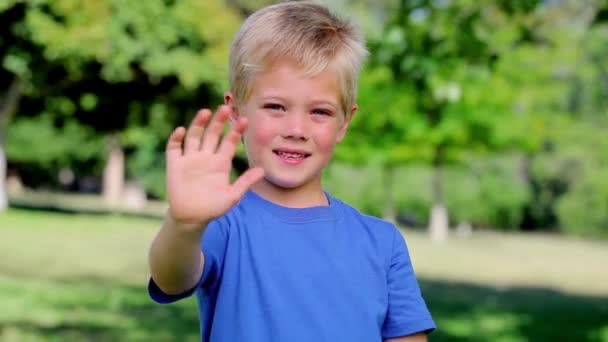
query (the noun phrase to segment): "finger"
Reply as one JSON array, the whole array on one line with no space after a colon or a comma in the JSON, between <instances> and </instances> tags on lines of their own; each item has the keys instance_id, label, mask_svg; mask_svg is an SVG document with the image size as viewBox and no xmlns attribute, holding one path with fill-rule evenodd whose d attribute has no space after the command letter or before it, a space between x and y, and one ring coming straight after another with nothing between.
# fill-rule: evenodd
<instances>
[{"instance_id":1,"label":"finger","mask_svg":"<svg viewBox=\"0 0 608 342\"><path fill-rule=\"evenodd\" d=\"M177 127L171 134L168 140L166 147L166 152L167 156L173 157L182 155L182 145L186 131L184 127Z\"/></svg>"},{"instance_id":2,"label":"finger","mask_svg":"<svg viewBox=\"0 0 608 342\"><path fill-rule=\"evenodd\" d=\"M221 133L223 128L231 113L231 111L228 106L221 106L215 115L205 132L202 145L202 150L207 152L214 153L216 152Z\"/></svg>"},{"instance_id":3,"label":"finger","mask_svg":"<svg viewBox=\"0 0 608 342\"><path fill-rule=\"evenodd\" d=\"M210 110L206 109L198 111L191 124L186 135L185 148L184 147L185 153L200 150L201 140L205 126L208 122L212 114Z\"/></svg>"},{"instance_id":4,"label":"finger","mask_svg":"<svg viewBox=\"0 0 608 342\"><path fill-rule=\"evenodd\" d=\"M218 154L226 156L232 159L235 153L237 145L239 142L244 131L245 131L247 124L246 118L240 118L233 126L230 131L222 140L218 149Z\"/></svg>"},{"instance_id":5,"label":"finger","mask_svg":"<svg viewBox=\"0 0 608 342\"><path fill-rule=\"evenodd\" d=\"M255 167L249 169L242 174L233 184L233 188L235 192L239 199L242 198L245 193L252 185L264 177L264 170L260 167Z\"/></svg>"}]
</instances>

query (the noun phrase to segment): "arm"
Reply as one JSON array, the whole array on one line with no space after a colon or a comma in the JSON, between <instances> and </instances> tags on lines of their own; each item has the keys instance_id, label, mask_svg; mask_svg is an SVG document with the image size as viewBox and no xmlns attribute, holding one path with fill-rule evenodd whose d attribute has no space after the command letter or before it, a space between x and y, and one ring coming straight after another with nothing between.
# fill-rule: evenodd
<instances>
[{"instance_id":1,"label":"arm","mask_svg":"<svg viewBox=\"0 0 608 342\"><path fill-rule=\"evenodd\" d=\"M174 295L182 293L194 287L202 275L204 264L204 256L200 247L200 239L203 232L175 221L168 213L160 230L153 242L150 249L149 255L150 273L155 282L162 291L167 294Z\"/></svg>"},{"instance_id":2,"label":"arm","mask_svg":"<svg viewBox=\"0 0 608 342\"><path fill-rule=\"evenodd\" d=\"M384 342L424 342L428 341L427 336L425 333L418 333L412 335L404 336L393 338L385 339Z\"/></svg>"},{"instance_id":3,"label":"arm","mask_svg":"<svg viewBox=\"0 0 608 342\"><path fill-rule=\"evenodd\" d=\"M258 168L249 169L231 185L230 180L231 162L240 138L246 127L246 121L243 117L235 123L232 128L220 142L221 131L231 113L229 107L223 106L211 121L212 113L208 110L200 110L187 131L181 127L176 129L170 136L166 150L167 172L167 188L169 209L161 228L151 245L148 257L151 277L161 290L168 294L179 294L191 289L197 284L203 273L205 258L201 246L201 238L209 222L224 214L240 200L249 187L263 176L263 171Z\"/></svg>"}]
</instances>

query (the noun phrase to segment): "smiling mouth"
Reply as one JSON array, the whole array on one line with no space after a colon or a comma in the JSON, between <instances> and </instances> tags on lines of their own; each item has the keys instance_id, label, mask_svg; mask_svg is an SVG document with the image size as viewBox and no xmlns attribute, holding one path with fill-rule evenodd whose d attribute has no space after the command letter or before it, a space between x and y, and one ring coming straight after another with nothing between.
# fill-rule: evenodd
<instances>
[{"instance_id":1,"label":"smiling mouth","mask_svg":"<svg viewBox=\"0 0 608 342\"><path fill-rule=\"evenodd\" d=\"M303 153L289 152L278 150L273 150L273 153L279 156L280 157L293 160L302 160L310 156L312 154L307 153Z\"/></svg>"}]
</instances>

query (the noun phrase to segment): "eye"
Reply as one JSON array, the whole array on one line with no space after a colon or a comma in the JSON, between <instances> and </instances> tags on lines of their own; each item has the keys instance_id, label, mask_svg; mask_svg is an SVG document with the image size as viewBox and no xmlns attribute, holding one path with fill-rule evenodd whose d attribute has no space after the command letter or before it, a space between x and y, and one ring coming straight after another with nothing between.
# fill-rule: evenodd
<instances>
[{"instance_id":1,"label":"eye","mask_svg":"<svg viewBox=\"0 0 608 342\"><path fill-rule=\"evenodd\" d=\"M265 109L276 110L284 110L284 107L281 105L277 103L267 103L263 105L264 110Z\"/></svg>"},{"instance_id":2,"label":"eye","mask_svg":"<svg viewBox=\"0 0 608 342\"><path fill-rule=\"evenodd\" d=\"M318 115L327 116L331 116L334 114L329 110L319 108L312 110L313 114Z\"/></svg>"}]
</instances>

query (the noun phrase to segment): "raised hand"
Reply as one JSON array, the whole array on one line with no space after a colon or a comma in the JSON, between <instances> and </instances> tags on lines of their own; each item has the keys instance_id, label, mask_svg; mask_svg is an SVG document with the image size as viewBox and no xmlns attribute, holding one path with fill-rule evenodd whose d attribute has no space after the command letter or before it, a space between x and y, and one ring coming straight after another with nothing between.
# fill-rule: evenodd
<instances>
[{"instance_id":1,"label":"raised hand","mask_svg":"<svg viewBox=\"0 0 608 342\"><path fill-rule=\"evenodd\" d=\"M166 181L169 201L169 213L175 222L203 229L209 221L225 213L239 201L250 186L263 177L263 170L259 168L249 169L232 184L230 182L231 163L242 134L246 128L246 119L241 117L237 122L233 123L229 132L220 140L223 128L230 115L230 107L222 106L213 118L210 110L204 109L198 112L187 131L182 127L175 129L169 138L166 151L167 177Z\"/></svg>"}]
</instances>

